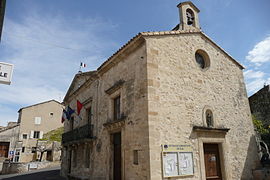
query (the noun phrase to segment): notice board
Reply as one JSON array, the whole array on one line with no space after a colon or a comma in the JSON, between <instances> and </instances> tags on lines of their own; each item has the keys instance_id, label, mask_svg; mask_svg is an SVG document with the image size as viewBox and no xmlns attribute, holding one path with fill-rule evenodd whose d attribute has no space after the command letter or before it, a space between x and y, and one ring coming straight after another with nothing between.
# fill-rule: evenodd
<instances>
[{"instance_id":1,"label":"notice board","mask_svg":"<svg viewBox=\"0 0 270 180\"><path fill-rule=\"evenodd\" d=\"M192 149L190 145L163 145L162 157L163 167L163 175L166 179L166 177L185 176L192 175L194 174L193 160L193 156Z\"/></svg>"}]
</instances>

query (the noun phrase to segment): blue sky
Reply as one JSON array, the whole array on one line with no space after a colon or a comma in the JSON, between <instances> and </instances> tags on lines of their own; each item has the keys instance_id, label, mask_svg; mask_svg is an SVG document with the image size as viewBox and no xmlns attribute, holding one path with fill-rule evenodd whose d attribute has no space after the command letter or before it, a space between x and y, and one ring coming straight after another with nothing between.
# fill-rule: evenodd
<instances>
[{"instance_id":1,"label":"blue sky","mask_svg":"<svg viewBox=\"0 0 270 180\"><path fill-rule=\"evenodd\" d=\"M107 58L131 38L139 32L146 31L156 31L171 30L179 21L178 9L176 5L182 1L172 0L138 0L134 1L120 0L111 1L83 0L19 0L7 0L6 12L2 37L0 45L0 62L7 62L15 65L11 86L0 85L0 125L5 125L9 121L17 121L17 111L22 107L52 99L62 100L74 76L78 71L80 61L86 62L87 66L84 71L94 70ZM213 40L237 60L246 67L244 72L248 95L252 94L262 87L264 83L270 84L270 6L270 0L236 0L194 0L193 2L201 11L199 15L202 30Z\"/></svg>"}]
</instances>

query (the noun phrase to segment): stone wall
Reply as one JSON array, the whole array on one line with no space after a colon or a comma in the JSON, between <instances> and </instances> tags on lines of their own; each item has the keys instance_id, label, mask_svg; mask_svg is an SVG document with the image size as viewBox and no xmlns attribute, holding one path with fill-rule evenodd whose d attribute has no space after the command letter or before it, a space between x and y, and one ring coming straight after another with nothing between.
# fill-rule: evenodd
<instances>
[{"instance_id":1,"label":"stone wall","mask_svg":"<svg viewBox=\"0 0 270 180\"><path fill-rule=\"evenodd\" d=\"M9 162L7 161L3 163L2 174L6 174L21 173L29 171L35 169L39 169L52 167L59 166L60 162L59 161L55 162L30 162L26 163L18 162ZM32 167L33 169L30 168Z\"/></svg>"},{"instance_id":2,"label":"stone wall","mask_svg":"<svg viewBox=\"0 0 270 180\"><path fill-rule=\"evenodd\" d=\"M222 174L225 179L238 179L247 180L252 178L251 171L255 166L254 162L258 161L257 148L255 142L254 133L242 71L240 67L229 57L216 46L200 34L184 34L180 35L171 35L146 38L147 56L148 106L148 110L150 150L150 155L151 179L162 179L161 144L187 144L192 146L194 159L194 176L186 177L185 180L194 179L205 179L205 174L203 152L202 147L204 142L211 143L218 143L221 149L222 165ZM217 128L230 128L228 134L208 133L204 133L200 134L193 131L193 126L205 126L204 113L205 109L211 109L214 117L214 126ZM199 49L205 50L210 58L210 67L206 69L201 69L197 64L195 60L195 52Z\"/></svg>"},{"instance_id":3,"label":"stone wall","mask_svg":"<svg viewBox=\"0 0 270 180\"><path fill-rule=\"evenodd\" d=\"M64 148L61 174L66 176L68 172L69 151L75 152L77 161L76 166L72 166L70 176L85 176L94 179L112 179L112 168L113 164L112 155L113 150L112 145L112 134L116 132L121 132L122 136L122 173L123 179L149 179L149 157L147 113L146 62L145 45L140 45L137 49L118 58L116 61L122 60L110 69L102 71L99 75L99 78L78 90L78 92L70 97L66 104L75 109L77 100L85 104L81 112L81 119L74 115L75 120L74 129L87 123L87 114L86 109L92 106L92 123L94 126L94 135L96 138L90 143L91 149L87 149L85 143L71 146ZM112 122L113 99L116 95L120 95L121 99L121 112L124 118L122 126L104 126L104 124ZM91 154L90 168L85 168L85 150L89 150ZM139 154L139 165L133 164L133 150L138 150ZM108 93L107 90L115 86L120 81L124 82L121 86L112 92ZM70 131L70 120L65 123L65 131Z\"/></svg>"},{"instance_id":4,"label":"stone wall","mask_svg":"<svg viewBox=\"0 0 270 180\"><path fill-rule=\"evenodd\" d=\"M258 119L262 120L262 121L266 128L267 127L270 125L270 89L270 85L265 85L264 87L257 92L251 96L249 97L249 101L250 105L251 113L255 115Z\"/></svg>"}]
</instances>

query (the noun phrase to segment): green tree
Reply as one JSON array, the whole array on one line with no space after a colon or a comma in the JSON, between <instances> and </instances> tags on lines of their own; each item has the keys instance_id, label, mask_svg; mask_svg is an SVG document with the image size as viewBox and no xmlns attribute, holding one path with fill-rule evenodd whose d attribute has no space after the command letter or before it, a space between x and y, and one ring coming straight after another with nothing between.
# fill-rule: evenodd
<instances>
[{"instance_id":1,"label":"green tree","mask_svg":"<svg viewBox=\"0 0 270 180\"><path fill-rule=\"evenodd\" d=\"M270 133L269 128L270 127L266 128L265 128L261 120L257 119L255 115L252 115L253 124L254 124L256 129L259 133L261 135L265 135Z\"/></svg>"}]
</instances>

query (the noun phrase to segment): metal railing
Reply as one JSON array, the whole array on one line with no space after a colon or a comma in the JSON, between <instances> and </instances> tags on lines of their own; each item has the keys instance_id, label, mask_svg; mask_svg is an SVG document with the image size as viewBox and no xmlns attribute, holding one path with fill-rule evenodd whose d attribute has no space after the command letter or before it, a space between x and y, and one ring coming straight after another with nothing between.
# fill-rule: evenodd
<instances>
[{"instance_id":1,"label":"metal railing","mask_svg":"<svg viewBox=\"0 0 270 180\"><path fill-rule=\"evenodd\" d=\"M93 125L89 124L88 124L86 125L85 125L75 129L62 134L62 143L64 144L74 141L76 141L84 139L89 139L93 138Z\"/></svg>"}]
</instances>

